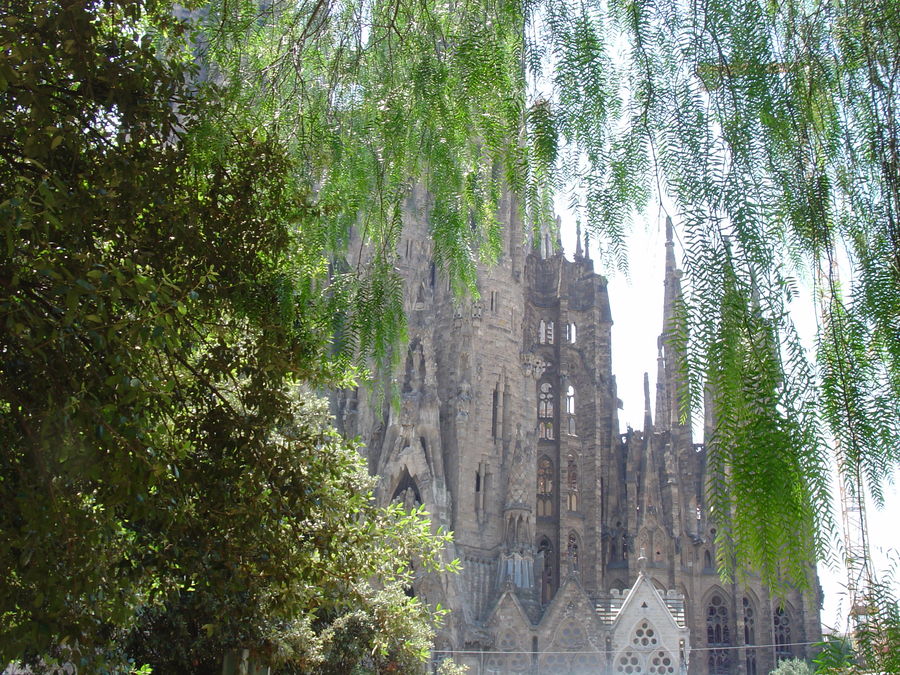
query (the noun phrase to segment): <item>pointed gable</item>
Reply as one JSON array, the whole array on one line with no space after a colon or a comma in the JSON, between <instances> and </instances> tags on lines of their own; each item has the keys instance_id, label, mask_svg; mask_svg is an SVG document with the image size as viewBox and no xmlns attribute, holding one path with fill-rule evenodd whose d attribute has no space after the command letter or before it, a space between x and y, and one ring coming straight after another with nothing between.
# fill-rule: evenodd
<instances>
[{"instance_id":1,"label":"pointed gable","mask_svg":"<svg viewBox=\"0 0 900 675\"><path fill-rule=\"evenodd\" d=\"M534 627L512 586L508 584L501 593L486 622L486 626L495 638L492 649L485 655L483 664L486 669L498 672L521 672L531 665L532 638Z\"/></svg>"},{"instance_id":2,"label":"pointed gable","mask_svg":"<svg viewBox=\"0 0 900 675\"><path fill-rule=\"evenodd\" d=\"M593 610L593 602L583 588L576 573L569 573L540 623L541 632L548 637L546 644L540 646L539 672L565 673L575 675L600 672L605 662L604 649Z\"/></svg>"},{"instance_id":3,"label":"pointed gable","mask_svg":"<svg viewBox=\"0 0 900 675\"><path fill-rule=\"evenodd\" d=\"M680 625L666 600L654 586L650 577L642 570L622 604L621 608L612 623L613 674L636 675L643 673L652 673L656 675L673 675L686 667L690 647L689 630L684 626Z\"/></svg>"},{"instance_id":4,"label":"pointed gable","mask_svg":"<svg viewBox=\"0 0 900 675\"><path fill-rule=\"evenodd\" d=\"M533 625L527 612L522 605L512 584L507 584L501 592L485 623L489 626L500 627L509 627L519 631L532 631Z\"/></svg>"}]
</instances>

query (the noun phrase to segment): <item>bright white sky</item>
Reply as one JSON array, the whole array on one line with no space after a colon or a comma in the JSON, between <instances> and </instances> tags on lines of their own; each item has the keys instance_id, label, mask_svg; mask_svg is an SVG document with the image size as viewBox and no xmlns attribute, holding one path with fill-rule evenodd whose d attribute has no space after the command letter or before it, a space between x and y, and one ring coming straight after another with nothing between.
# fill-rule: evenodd
<instances>
[{"instance_id":1,"label":"bright white sky","mask_svg":"<svg viewBox=\"0 0 900 675\"><path fill-rule=\"evenodd\" d=\"M619 416L622 430L629 424L637 430L643 427L643 373L648 372L650 381L651 405L655 406L655 388L657 361L657 338L662 329L665 222L663 214L654 214L637 221L628 242L629 258L629 276L604 268L597 260L596 252L592 251L596 271L607 276L612 316L614 323L612 330L612 361L620 398L625 406ZM900 480L900 471L894 483L885 490L886 506L881 512L870 506L868 510L870 539L875 570L887 569L889 550L896 560L900 549L900 528L889 520L900 513L900 495L897 484ZM826 596L821 616L823 626L843 631L848 628L844 569L831 569L820 563L819 577ZM808 296L795 301L798 329L811 348L815 330L815 314ZM562 240L567 257L571 258L575 248L575 220L564 206L562 199L557 201L557 210L563 215ZM675 216L676 234L676 257L680 259L677 228L679 220ZM838 501L836 497L835 508L839 522ZM900 579L897 590L900 594Z\"/></svg>"}]
</instances>

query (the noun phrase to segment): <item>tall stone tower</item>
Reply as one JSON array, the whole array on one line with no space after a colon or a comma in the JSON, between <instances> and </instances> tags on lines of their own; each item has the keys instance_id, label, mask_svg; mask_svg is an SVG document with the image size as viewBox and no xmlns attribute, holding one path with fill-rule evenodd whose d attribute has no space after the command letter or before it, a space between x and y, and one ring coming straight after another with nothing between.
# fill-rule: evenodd
<instances>
[{"instance_id":1,"label":"tall stone tower","mask_svg":"<svg viewBox=\"0 0 900 675\"><path fill-rule=\"evenodd\" d=\"M670 222L667 231L663 306L654 412L646 376L644 430L619 434L617 386L612 371L610 340L613 323L605 278L595 273L588 246L579 241L573 262L552 246L556 232L525 239L512 197L503 202L500 215L507 224L504 253L497 265L479 270L479 301L459 301L434 265L427 231L428 195L418 188L410 197L398 262L405 279L410 342L398 382L401 406L375 405L363 390L343 393L337 403L339 425L364 439L370 470L380 477L378 499L425 504L435 524L453 530L455 542L448 556L463 561L460 575L420 575L413 591L427 603L439 602L452 611L436 642L436 656L452 656L474 675L485 673L759 674L768 672L779 658L805 655L820 635L817 599L797 592L779 604L757 580L724 585L715 572L714 524L709 517L704 498L706 450L679 417L679 355L672 337L680 286Z\"/></svg>"}]
</instances>

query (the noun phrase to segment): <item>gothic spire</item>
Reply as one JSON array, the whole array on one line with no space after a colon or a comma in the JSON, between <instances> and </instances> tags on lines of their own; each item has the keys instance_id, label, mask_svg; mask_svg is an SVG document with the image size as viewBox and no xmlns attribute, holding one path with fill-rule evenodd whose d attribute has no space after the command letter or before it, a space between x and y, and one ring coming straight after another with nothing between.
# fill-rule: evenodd
<instances>
[{"instance_id":1,"label":"gothic spire","mask_svg":"<svg viewBox=\"0 0 900 675\"><path fill-rule=\"evenodd\" d=\"M667 216L666 224L663 325L658 344L659 349L657 387L656 416L657 425L662 429L670 429L678 424L678 418L680 411L679 390L683 387L680 362L684 355L679 347L676 337L680 328L679 311L683 298L680 280L681 274L676 265L673 224L671 218Z\"/></svg>"},{"instance_id":2,"label":"gothic spire","mask_svg":"<svg viewBox=\"0 0 900 675\"><path fill-rule=\"evenodd\" d=\"M644 389L644 432L646 436L653 432L653 425L650 406L650 398L649 377L647 372L645 372L643 381Z\"/></svg>"},{"instance_id":3,"label":"gothic spire","mask_svg":"<svg viewBox=\"0 0 900 675\"><path fill-rule=\"evenodd\" d=\"M576 220L576 242L575 259L578 260L583 257L582 253L581 228L580 224L580 220Z\"/></svg>"},{"instance_id":4,"label":"gothic spire","mask_svg":"<svg viewBox=\"0 0 900 675\"><path fill-rule=\"evenodd\" d=\"M680 279L680 273L676 266L673 236L673 224L671 218L667 216L666 221L665 266L664 286L665 290L664 301L664 316L663 333L667 334L673 329L672 322L675 312L676 305L682 298Z\"/></svg>"}]
</instances>

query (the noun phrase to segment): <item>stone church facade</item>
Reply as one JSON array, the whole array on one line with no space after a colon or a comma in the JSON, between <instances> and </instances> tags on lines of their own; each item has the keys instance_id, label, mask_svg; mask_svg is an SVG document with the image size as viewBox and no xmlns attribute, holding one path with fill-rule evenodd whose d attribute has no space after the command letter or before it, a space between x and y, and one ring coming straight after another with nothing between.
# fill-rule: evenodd
<instances>
[{"instance_id":1,"label":"stone church facade","mask_svg":"<svg viewBox=\"0 0 900 675\"><path fill-rule=\"evenodd\" d=\"M678 357L669 332L680 287L670 224L668 229L655 404L645 378L645 428L620 433L610 342L613 323L605 279L596 273L587 247L579 245L572 262L551 246L549 233L537 242L524 239L515 203L508 197L502 207L506 241L499 263L479 270L479 301L459 301L434 265L427 230L427 194L416 189L410 199L398 263L405 280L409 338L407 354L398 374L400 406L375 405L364 390L343 393L337 400L337 418L344 431L364 438L370 470L381 477L377 494L384 503L395 499L424 504L435 524L455 532L449 558L459 558L464 569L457 575L420 574L413 591L423 600L452 610L438 634L435 654L468 665L470 674L600 673L666 675L764 674L781 658L810 656L808 644L820 638L818 598L795 591L779 604L756 579L725 585L715 572L715 523L710 520L704 497L706 451L678 417Z\"/></svg>"}]
</instances>

